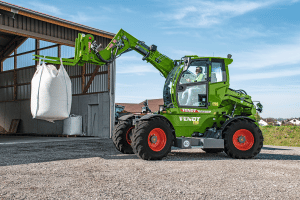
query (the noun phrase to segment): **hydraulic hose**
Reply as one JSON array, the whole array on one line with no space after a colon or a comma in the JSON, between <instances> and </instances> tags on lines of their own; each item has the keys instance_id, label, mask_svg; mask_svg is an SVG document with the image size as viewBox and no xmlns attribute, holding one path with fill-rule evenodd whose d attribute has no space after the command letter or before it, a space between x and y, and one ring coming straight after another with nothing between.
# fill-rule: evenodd
<instances>
[{"instance_id":1,"label":"hydraulic hose","mask_svg":"<svg viewBox=\"0 0 300 200\"><path fill-rule=\"evenodd\" d=\"M113 52L116 47L117 46L113 46L111 50L111 59L107 60L106 60L103 58L102 57L97 50L96 50L92 48L98 58L99 59L103 62L108 63L110 63L114 61L115 59L115 54L114 56ZM117 47L116 55L117 55L118 49Z\"/></svg>"}]
</instances>

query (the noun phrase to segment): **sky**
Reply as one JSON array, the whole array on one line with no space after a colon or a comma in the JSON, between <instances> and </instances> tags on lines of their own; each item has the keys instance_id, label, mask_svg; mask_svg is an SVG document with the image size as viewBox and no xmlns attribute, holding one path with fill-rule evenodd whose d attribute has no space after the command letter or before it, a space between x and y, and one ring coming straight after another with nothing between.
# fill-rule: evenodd
<instances>
[{"instance_id":1,"label":"sky","mask_svg":"<svg viewBox=\"0 0 300 200\"><path fill-rule=\"evenodd\" d=\"M261 117L283 118L300 117L300 0L248 0L234 0L228 1L210 0L143 0L112 0L108 1L98 0L83 1L69 0L62 1L58 0L47 1L43 0L7 0L7 2L78 23L113 33L117 33L119 29L123 29L148 45L154 44L158 46L158 51L173 59L179 59L185 55L211 56L222 57L232 54L233 63L229 65L230 79L230 87L234 89L242 89L252 96L252 100L260 101L264 107ZM123 55L117 60L116 83L116 103L138 103L146 99L155 99L163 97L162 93L165 79L152 65L142 60L142 56L133 51Z\"/></svg>"}]
</instances>

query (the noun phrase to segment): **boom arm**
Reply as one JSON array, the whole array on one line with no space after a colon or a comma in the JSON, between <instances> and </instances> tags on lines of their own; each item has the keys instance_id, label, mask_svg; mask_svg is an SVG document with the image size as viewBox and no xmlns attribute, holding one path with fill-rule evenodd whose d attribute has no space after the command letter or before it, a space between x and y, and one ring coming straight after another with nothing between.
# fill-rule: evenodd
<instances>
[{"instance_id":1,"label":"boom arm","mask_svg":"<svg viewBox=\"0 0 300 200\"><path fill-rule=\"evenodd\" d=\"M143 56L142 60L149 62L166 77L169 73L175 66L174 61L166 56L157 51L157 46L154 45L148 46L143 42L138 40L134 37L125 31L121 29L111 41L105 49L101 48L101 44L98 46L95 41L93 36L89 34L85 35L79 33L76 39L75 44L75 55L74 59L70 59L62 58L63 64L73 66L77 64L81 66L86 63L90 63L98 65L103 65L114 61L118 57L122 54L132 50L134 50ZM45 56L45 62L55 64L60 64L60 58L54 57ZM33 55L37 57L33 60L38 60L38 58L44 58L44 56L38 55Z\"/></svg>"}]
</instances>

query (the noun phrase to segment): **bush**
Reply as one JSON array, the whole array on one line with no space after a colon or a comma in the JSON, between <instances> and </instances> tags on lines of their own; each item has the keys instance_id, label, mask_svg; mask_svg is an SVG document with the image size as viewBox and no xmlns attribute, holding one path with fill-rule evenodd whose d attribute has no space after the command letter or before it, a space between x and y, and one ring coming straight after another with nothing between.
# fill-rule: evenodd
<instances>
[{"instance_id":1,"label":"bush","mask_svg":"<svg viewBox=\"0 0 300 200\"><path fill-rule=\"evenodd\" d=\"M289 125L285 126L260 126L261 129L264 137L264 145L286 146L289 146L300 147L300 126L294 126Z\"/></svg>"}]
</instances>

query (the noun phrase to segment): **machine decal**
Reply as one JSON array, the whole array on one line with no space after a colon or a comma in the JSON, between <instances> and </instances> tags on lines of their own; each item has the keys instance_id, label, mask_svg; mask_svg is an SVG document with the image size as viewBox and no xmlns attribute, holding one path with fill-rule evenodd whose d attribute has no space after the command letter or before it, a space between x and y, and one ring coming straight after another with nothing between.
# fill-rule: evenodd
<instances>
[{"instance_id":1,"label":"machine decal","mask_svg":"<svg viewBox=\"0 0 300 200\"><path fill-rule=\"evenodd\" d=\"M211 111L200 110L192 109L181 109L182 112L198 113L211 113Z\"/></svg>"},{"instance_id":2,"label":"machine decal","mask_svg":"<svg viewBox=\"0 0 300 200\"><path fill-rule=\"evenodd\" d=\"M88 42L88 51L91 52L91 42Z\"/></svg>"},{"instance_id":3,"label":"machine decal","mask_svg":"<svg viewBox=\"0 0 300 200\"><path fill-rule=\"evenodd\" d=\"M186 148L190 146L190 141L186 140L183 142L183 146Z\"/></svg>"},{"instance_id":4,"label":"machine decal","mask_svg":"<svg viewBox=\"0 0 300 200\"><path fill-rule=\"evenodd\" d=\"M197 121L198 122L199 121L201 117L179 117L180 121L193 121L193 122Z\"/></svg>"},{"instance_id":5,"label":"machine decal","mask_svg":"<svg viewBox=\"0 0 300 200\"><path fill-rule=\"evenodd\" d=\"M193 121L193 125L199 125L199 121Z\"/></svg>"},{"instance_id":6,"label":"machine decal","mask_svg":"<svg viewBox=\"0 0 300 200\"><path fill-rule=\"evenodd\" d=\"M218 102L212 102L212 106L218 106Z\"/></svg>"}]
</instances>

